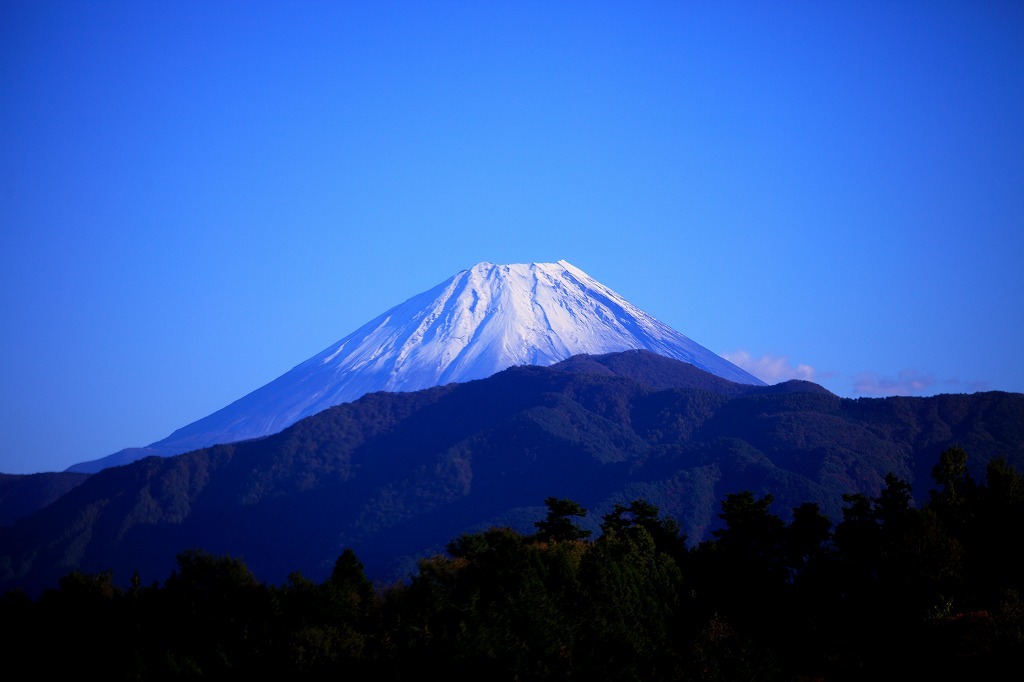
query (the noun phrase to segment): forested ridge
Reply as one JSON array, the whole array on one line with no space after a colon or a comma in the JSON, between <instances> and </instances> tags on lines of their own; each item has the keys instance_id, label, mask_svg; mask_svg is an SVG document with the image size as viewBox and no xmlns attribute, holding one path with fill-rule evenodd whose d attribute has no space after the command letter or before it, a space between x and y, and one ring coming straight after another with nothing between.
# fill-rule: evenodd
<instances>
[{"instance_id":1,"label":"forested ridge","mask_svg":"<svg viewBox=\"0 0 1024 682\"><path fill-rule=\"evenodd\" d=\"M319 583L295 572L280 586L258 582L241 558L184 550L166 580L120 588L110 573L69 573L34 599L18 589L6 592L0 604L7 670L32 670L33 676L94 674L106 679L235 679L271 675L297 679L420 679L428 675L491 680L836 680L912 678L994 679L1024 662L1023 558L1024 478L1003 460L989 461L983 481L972 478L965 450L954 446L943 452L931 473L935 484L925 504L914 505L910 484L891 474L879 496L845 495L841 521L834 524L811 502L794 508L788 523L772 511L772 495L731 494L721 502L721 526L709 540L691 544L677 522L641 498L603 515L598 534L577 524L588 512L571 499L547 498L547 517L538 520L531 535L500 527L452 539L446 553L422 560L409 580L387 585L372 585L354 551L345 550L328 578Z\"/></svg>"},{"instance_id":2,"label":"forested ridge","mask_svg":"<svg viewBox=\"0 0 1024 682\"><path fill-rule=\"evenodd\" d=\"M54 498L57 482L34 476L0 482L0 509L10 521L0 525L0 592L21 587L33 598L71 569L93 574L112 569L116 586L127 588L134 571L145 585L168 577L182 548L200 547L212 554L242 557L259 581L279 585L295 570L318 582L326 579L342 550L353 549L371 580L388 583L408 576L421 558L443 551L452 538L496 526L531 534L549 496L573 499L591 511L579 524L598 535L601 518L617 505L645 499L685 528L692 543L710 539L723 497L742 490L774 495L774 509L787 523L795 506L814 502L834 524L842 520L843 493L879 494L890 471L913 486L915 505L926 503L931 467L945 448L957 443L971 453L970 474L983 481L987 463L998 457L1024 472L1024 394L994 392L921 398L845 399L805 381L755 388L727 382L681 362L642 351L576 358L554 367L513 367L486 379L410 393L377 393L321 412L267 438L216 446L168 458L153 457L97 472Z\"/></svg>"}]
</instances>

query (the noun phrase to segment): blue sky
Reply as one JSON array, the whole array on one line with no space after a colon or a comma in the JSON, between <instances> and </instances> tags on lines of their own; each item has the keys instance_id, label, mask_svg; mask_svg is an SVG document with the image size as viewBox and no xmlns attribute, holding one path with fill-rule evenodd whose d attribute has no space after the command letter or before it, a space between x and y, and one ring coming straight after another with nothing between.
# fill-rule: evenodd
<instances>
[{"instance_id":1,"label":"blue sky","mask_svg":"<svg viewBox=\"0 0 1024 682\"><path fill-rule=\"evenodd\" d=\"M5 0L0 15L0 472L50 471L156 441L265 384L383 311L475 264L567 260L685 335L772 381L807 377L846 397L1024 390L1024 9L1021 2L69 2Z\"/></svg>"}]
</instances>

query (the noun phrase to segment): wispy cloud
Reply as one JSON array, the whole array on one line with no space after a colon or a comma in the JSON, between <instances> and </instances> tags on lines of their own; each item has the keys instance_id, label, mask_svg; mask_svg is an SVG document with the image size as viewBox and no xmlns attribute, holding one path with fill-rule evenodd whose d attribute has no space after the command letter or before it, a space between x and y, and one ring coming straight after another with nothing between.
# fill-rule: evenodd
<instances>
[{"instance_id":1,"label":"wispy cloud","mask_svg":"<svg viewBox=\"0 0 1024 682\"><path fill-rule=\"evenodd\" d=\"M855 395L874 397L881 397L903 395L920 395L927 392L936 383L933 375L927 374L922 374L916 370L907 368L900 371L896 377L884 377L872 372L864 372L856 378L853 390Z\"/></svg>"},{"instance_id":2,"label":"wispy cloud","mask_svg":"<svg viewBox=\"0 0 1024 682\"><path fill-rule=\"evenodd\" d=\"M991 387L988 381L962 381L958 379L945 379L943 384L948 392L966 392L970 393L986 391L990 390Z\"/></svg>"},{"instance_id":3,"label":"wispy cloud","mask_svg":"<svg viewBox=\"0 0 1024 682\"><path fill-rule=\"evenodd\" d=\"M872 372L861 373L856 379L853 390L855 395L874 397L926 395L942 392L975 392L988 389L986 382L966 382L956 379L936 380L933 374L925 374L913 368L902 369L895 377L881 376Z\"/></svg>"},{"instance_id":4,"label":"wispy cloud","mask_svg":"<svg viewBox=\"0 0 1024 682\"><path fill-rule=\"evenodd\" d=\"M731 353L725 353L721 356L769 384L773 384L793 379L814 381L816 377L816 372L814 368L806 364L793 364L784 356L774 356L766 354L755 359L748 351L742 350Z\"/></svg>"},{"instance_id":5,"label":"wispy cloud","mask_svg":"<svg viewBox=\"0 0 1024 682\"><path fill-rule=\"evenodd\" d=\"M774 384L794 379L810 381L821 383L828 381L830 390L840 395L866 397L915 396L935 395L941 393L971 393L990 390L989 383L982 381L966 381L956 378L937 378L934 374L921 371L915 368L905 368L894 375L885 375L874 372L862 372L858 374L847 374L818 370L809 365L790 362L787 357L766 354L756 357L745 349L720 354L726 359L769 384Z\"/></svg>"}]
</instances>

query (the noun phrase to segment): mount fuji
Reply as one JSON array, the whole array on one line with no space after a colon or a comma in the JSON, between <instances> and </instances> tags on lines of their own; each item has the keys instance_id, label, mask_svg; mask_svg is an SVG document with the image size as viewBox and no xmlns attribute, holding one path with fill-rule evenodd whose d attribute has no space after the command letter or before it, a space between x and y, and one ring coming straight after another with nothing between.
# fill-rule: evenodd
<instances>
[{"instance_id":1,"label":"mount fuji","mask_svg":"<svg viewBox=\"0 0 1024 682\"><path fill-rule=\"evenodd\" d=\"M90 473L153 455L171 456L214 444L242 441L273 434L308 416L375 391L413 391L449 383L482 379L515 365L550 365L579 354L596 355L640 348L685 362L725 379L742 384L765 385L760 380L659 321L563 259L555 263L497 265L485 261L396 306L278 378L221 409L144 448L129 448L104 458L72 465L67 471Z\"/></svg>"}]
</instances>

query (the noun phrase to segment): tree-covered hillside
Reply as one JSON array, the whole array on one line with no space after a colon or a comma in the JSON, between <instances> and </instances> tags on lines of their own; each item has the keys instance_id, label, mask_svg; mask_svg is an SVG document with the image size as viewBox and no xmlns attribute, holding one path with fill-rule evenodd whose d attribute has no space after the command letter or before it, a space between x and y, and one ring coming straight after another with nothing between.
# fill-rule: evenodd
<instances>
[{"instance_id":1,"label":"tree-covered hillside","mask_svg":"<svg viewBox=\"0 0 1024 682\"><path fill-rule=\"evenodd\" d=\"M729 680L998 679L1024 661L1024 548L1019 530L1024 522L1024 478L1001 459L989 462L983 481L972 477L966 451L955 447L944 451L932 469L935 486L922 506L913 505L910 484L890 474L878 496L846 495L840 523L834 524L811 502L797 506L788 522L771 512L771 496L742 491L727 496L720 508L721 527L702 543L688 543L677 522L643 499L616 506L601 517L597 534L580 527L589 513L575 501L550 497L531 534L497 527L452 538L445 552L420 561L410 580L374 588L355 552L344 550L323 582L294 573L279 586L258 581L241 559L192 550L179 553L175 570L163 581L118 588L110 574L70 573L35 599L13 590L0 601L8 670L32 670L34 675L97 675L104 679L246 679L257 675L294 679L419 679L432 676L480 680Z\"/></svg>"},{"instance_id":2,"label":"tree-covered hillside","mask_svg":"<svg viewBox=\"0 0 1024 682\"><path fill-rule=\"evenodd\" d=\"M122 582L136 570L144 583L165 577L181 547L201 547L212 553L243 557L259 580L278 584L294 569L323 581L344 548L354 549L374 581L390 581L414 571L418 559L443 549L452 537L498 525L529 533L546 497L573 499L593 512L583 523L592 531L615 506L643 498L687 527L691 543L708 539L721 522L716 513L726 496L741 491L774 496L773 511L787 521L794 506L813 501L831 521L841 520L844 493L878 496L890 471L920 489L937 457L949 444L961 443L973 454L973 475L983 476L986 463L1000 456L1019 469L1024 465L1024 394L995 392L922 398L844 399L805 381L760 388L733 384L666 357L635 351L580 358L553 368L517 367L486 379L410 393L374 393L309 418L267 438L220 445L173 458L152 458L93 474L51 504L0 529L0 590L21 587L34 594L73 569L94 573L112 569Z\"/></svg>"},{"instance_id":3,"label":"tree-covered hillside","mask_svg":"<svg viewBox=\"0 0 1024 682\"><path fill-rule=\"evenodd\" d=\"M682 363L641 351L585 358L553 367L516 367L482 380L411 393L378 393L329 409L267 438L217 446L174 457L148 459L96 473L42 509L0 529L0 590L21 587L34 595L72 569L92 574L112 570L120 587L136 571L144 583L166 577L182 547L201 547L213 554L242 557L259 580L278 584L296 569L315 580L325 579L342 550L354 549L372 580L388 582L416 570L416 561L444 549L451 538L501 525L528 534L547 497L570 498L592 511L581 523L596 535L601 518L617 506L642 498L677 520L692 544L709 538L722 524L716 513L726 496L741 491L773 496L772 512L789 522L794 507L811 501L834 523L842 519L845 492L878 496L891 472L917 489L917 503L926 501L930 469L942 450L957 442L972 453L971 474L982 479L986 464L999 456L1018 469L1024 467L1024 395L997 392L924 398L842 399L807 381L758 388L732 384Z\"/></svg>"}]
</instances>

